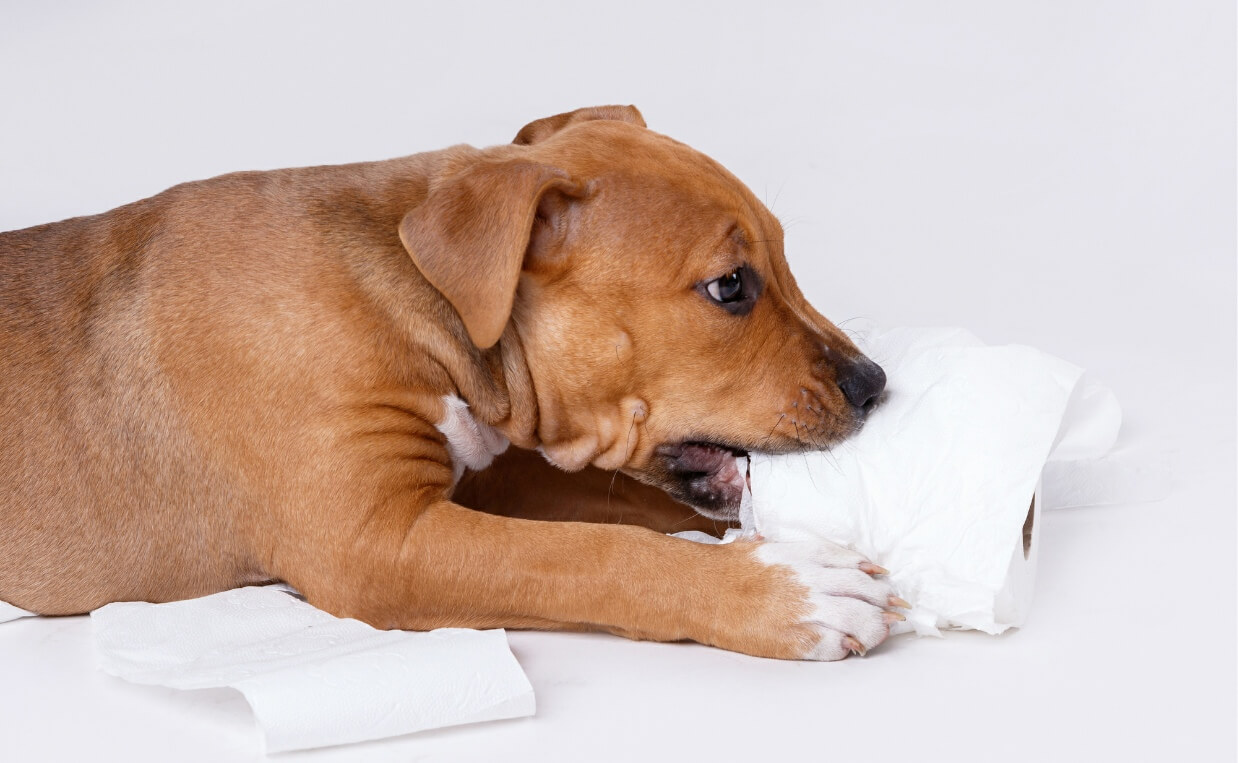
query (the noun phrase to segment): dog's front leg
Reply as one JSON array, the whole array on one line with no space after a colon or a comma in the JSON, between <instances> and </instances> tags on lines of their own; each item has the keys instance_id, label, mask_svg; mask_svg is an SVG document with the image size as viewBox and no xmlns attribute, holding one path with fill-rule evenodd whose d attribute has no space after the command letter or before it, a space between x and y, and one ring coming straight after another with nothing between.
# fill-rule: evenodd
<instances>
[{"instance_id":1,"label":"dog's front leg","mask_svg":"<svg viewBox=\"0 0 1238 763\"><path fill-rule=\"evenodd\" d=\"M711 545L693 543L634 526L524 520L481 513L444 499L417 506L388 503L370 512L366 526L344 557L285 572L284 577L307 594L309 601L340 616L356 617L382 628L423 630L441 627L568 629L604 629L634 638L667 641L687 639L753 655L782 658L836 659L874 646L885 638L893 615L883 609L891 604L890 588L864 571L871 568L861 557L843 549L751 542Z\"/></svg>"}]
</instances>

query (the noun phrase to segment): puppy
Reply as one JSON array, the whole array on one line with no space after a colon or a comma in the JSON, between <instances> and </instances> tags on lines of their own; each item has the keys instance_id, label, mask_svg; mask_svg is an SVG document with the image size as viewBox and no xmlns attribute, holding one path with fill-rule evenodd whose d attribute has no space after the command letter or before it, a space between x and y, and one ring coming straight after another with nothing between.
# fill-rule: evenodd
<instances>
[{"instance_id":1,"label":"puppy","mask_svg":"<svg viewBox=\"0 0 1238 763\"><path fill-rule=\"evenodd\" d=\"M465 145L384 162L234 174L182 185L111 212L0 234L0 599L43 614L81 613L116 600L168 601L271 580L287 581L323 610L385 628L490 627L604 630L634 638L696 641L758 656L831 660L878 645L901 604L868 561L842 548L746 541L707 546L664 535L664 531L735 521L746 478L735 457L751 450L786 452L825 446L857 430L885 375L803 298L787 267L780 224L743 184L713 160L647 128L635 107L599 107L543 118L521 129L513 144L480 150Z\"/></svg>"}]
</instances>

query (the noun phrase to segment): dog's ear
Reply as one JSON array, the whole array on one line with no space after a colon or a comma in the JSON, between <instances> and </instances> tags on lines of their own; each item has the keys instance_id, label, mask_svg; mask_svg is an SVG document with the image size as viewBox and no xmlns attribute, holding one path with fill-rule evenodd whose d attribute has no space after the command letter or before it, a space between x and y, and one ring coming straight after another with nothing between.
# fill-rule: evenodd
<instances>
[{"instance_id":1,"label":"dog's ear","mask_svg":"<svg viewBox=\"0 0 1238 763\"><path fill-rule=\"evenodd\" d=\"M498 342L510 317L520 273L527 257L534 257L560 245L565 234L567 211L583 192L563 171L548 165L524 161L481 162L449 177L432 189L425 200L402 218L398 235L416 266L428 281L445 296L459 314L473 344L484 350Z\"/></svg>"},{"instance_id":2,"label":"dog's ear","mask_svg":"<svg viewBox=\"0 0 1238 763\"><path fill-rule=\"evenodd\" d=\"M520 130L512 142L517 145L530 145L540 142L568 126L581 122L597 120L607 120L627 122L643 127L647 126L640 112L635 106L630 105L624 106L612 105L584 108L540 119L530 123Z\"/></svg>"}]
</instances>

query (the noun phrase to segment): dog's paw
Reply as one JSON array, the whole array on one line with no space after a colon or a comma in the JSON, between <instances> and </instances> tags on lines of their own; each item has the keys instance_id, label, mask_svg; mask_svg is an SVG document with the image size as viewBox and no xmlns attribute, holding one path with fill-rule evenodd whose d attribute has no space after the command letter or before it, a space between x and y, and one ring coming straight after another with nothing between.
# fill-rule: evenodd
<instances>
[{"instance_id":1,"label":"dog's paw","mask_svg":"<svg viewBox=\"0 0 1238 763\"><path fill-rule=\"evenodd\" d=\"M828 542L760 542L753 551L754 557L783 579L783 591L779 599L791 605L774 615L774 626L781 640L790 639L796 658L829 661L841 659L852 653L864 654L887 639L890 624L905 618L890 608L907 606L879 576L886 572L856 552Z\"/></svg>"}]
</instances>

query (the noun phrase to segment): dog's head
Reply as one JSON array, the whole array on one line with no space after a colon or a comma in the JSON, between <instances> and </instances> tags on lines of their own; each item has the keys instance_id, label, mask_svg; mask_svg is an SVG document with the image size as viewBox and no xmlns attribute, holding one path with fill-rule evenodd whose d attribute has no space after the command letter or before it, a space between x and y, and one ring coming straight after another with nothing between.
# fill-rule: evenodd
<instances>
[{"instance_id":1,"label":"dog's head","mask_svg":"<svg viewBox=\"0 0 1238 763\"><path fill-rule=\"evenodd\" d=\"M521 130L513 146L488 150L437 184L425 202L404 219L400 234L419 268L456 308L474 344L483 349L502 341L518 342L532 377L538 407L537 440L547 459L562 467L620 469L710 516L731 520L737 515L744 479L735 457L747 451L784 452L825 447L856 431L886 382L882 370L805 300L787 267L780 223L739 180L707 156L647 128L635 107L602 107L540 119Z\"/></svg>"}]
</instances>

